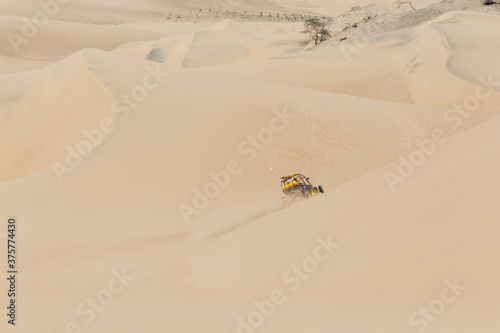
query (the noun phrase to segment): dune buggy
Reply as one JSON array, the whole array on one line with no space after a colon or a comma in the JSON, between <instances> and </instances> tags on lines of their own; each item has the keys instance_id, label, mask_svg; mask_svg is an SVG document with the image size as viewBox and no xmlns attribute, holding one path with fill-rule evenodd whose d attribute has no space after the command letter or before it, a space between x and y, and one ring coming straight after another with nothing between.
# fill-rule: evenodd
<instances>
[{"instance_id":1,"label":"dune buggy","mask_svg":"<svg viewBox=\"0 0 500 333\"><path fill-rule=\"evenodd\" d=\"M306 197L313 196L319 193L324 193L322 186L315 187L310 183L309 178L301 174L297 173L293 173L292 175L286 176L281 177L281 185L283 193L288 197L293 197L291 198L300 197Z\"/></svg>"}]
</instances>

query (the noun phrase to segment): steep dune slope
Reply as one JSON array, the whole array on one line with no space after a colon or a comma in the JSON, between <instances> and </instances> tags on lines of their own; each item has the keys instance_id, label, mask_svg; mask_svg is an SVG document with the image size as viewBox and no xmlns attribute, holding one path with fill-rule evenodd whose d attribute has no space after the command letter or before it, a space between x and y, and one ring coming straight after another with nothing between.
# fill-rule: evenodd
<instances>
[{"instance_id":1,"label":"steep dune slope","mask_svg":"<svg viewBox=\"0 0 500 333\"><path fill-rule=\"evenodd\" d=\"M110 108L112 101L111 96L107 94L102 82L92 73L92 65L88 63L85 52L81 52L65 60L41 70L19 74L3 75L0 80L5 95L0 106L1 132L0 150L3 157L0 166L0 178L2 182L18 178L46 169L51 162L62 157L64 148L82 136L81 132L84 128L88 128L98 120L104 117L114 118Z\"/></svg>"},{"instance_id":2,"label":"steep dune slope","mask_svg":"<svg viewBox=\"0 0 500 333\"><path fill-rule=\"evenodd\" d=\"M282 303L275 304L271 316L264 319L258 329L263 332L304 332L313 328L318 332L412 332L416 330L466 332L473 330L493 333L500 325L494 310L497 304L499 268L487 258L500 254L500 248L496 239L499 232L497 208L499 197L496 185L499 141L498 128L500 122L498 118L448 140L438 149L396 193L391 192L383 174L398 169L398 162L373 172L337 188L324 195L290 207L216 239L190 258L194 268L187 281L204 291L215 290L236 296L233 325L219 329L237 331L240 316L247 323L259 323L257 315L250 315L259 308L254 302L267 305L273 290L283 291ZM329 239L335 244L330 256L321 253L322 260L317 259L315 249ZM228 250L241 244L246 250L238 254ZM240 332L246 332L245 325L241 323Z\"/></svg>"}]
</instances>

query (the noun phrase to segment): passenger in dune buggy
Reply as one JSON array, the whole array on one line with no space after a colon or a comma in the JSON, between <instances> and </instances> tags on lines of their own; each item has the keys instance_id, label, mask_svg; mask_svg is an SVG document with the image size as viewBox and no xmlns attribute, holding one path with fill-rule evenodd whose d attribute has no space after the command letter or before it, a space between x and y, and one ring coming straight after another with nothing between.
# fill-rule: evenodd
<instances>
[{"instance_id":1,"label":"passenger in dune buggy","mask_svg":"<svg viewBox=\"0 0 500 333\"><path fill-rule=\"evenodd\" d=\"M285 195L290 198L302 197L306 197L313 196L319 193L324 193L322 186L315 187L309 182L309 178L297 173L293 173L292 175L286 176L281 177L281 184L282 190Z\"/></svg>"}]
</instances>

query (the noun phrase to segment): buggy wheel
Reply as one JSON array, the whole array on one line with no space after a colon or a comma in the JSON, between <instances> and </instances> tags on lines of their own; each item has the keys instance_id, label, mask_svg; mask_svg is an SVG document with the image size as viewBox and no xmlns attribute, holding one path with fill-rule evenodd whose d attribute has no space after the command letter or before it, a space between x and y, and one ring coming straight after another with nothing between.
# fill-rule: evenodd
<instances>
[{"instance_id":1,"label":"buggy wheel","mask_svg":"<svg viewBox=\"0 0 500 333\"><path fill-rule=\"evenodd\" d=\"M321 185L317 187L319 188L318 189L320 193L324 193L324 191Z\"/></svg>"}]
</instances>

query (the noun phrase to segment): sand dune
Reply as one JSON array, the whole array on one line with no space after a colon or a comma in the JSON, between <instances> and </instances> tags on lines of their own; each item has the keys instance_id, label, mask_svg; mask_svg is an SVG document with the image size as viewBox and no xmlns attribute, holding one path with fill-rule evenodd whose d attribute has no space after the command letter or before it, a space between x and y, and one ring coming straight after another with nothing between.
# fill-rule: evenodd
<instances>
[{"instance_id":1,"label":"sand dune","mask_svg":"<svg viewBox=\"0 0 500 333\"><path fill-rule=\"evenodd\" d=\"M299 23L285 26L278 24L254 24L250 25L239 23L229 20L225 20L206 29L188 35L172 37L162 40L151 42L126 44L113 51L116 53L188 68L222 65L250 60L271 58L297 52L302 50L300 43L305 38L300 32L303 28Z\"/></svg>"},{"instance_id":2,"label":"sand dune","mask_svg":"<svg viewBox=\"0 0 500 333\"><path fill-rule=\"evenodd\" d=\"M18 217L19 270L18 327L1 322L1 332L259 332L497 332L500 325L497 315L500 272L495 262L499 247L497 172L500 135L497 109L500 74L495 66L500 52L494 41L500 22L496 15L454 11L417 27L380 34L361 46L351 40L307 51L298 44L303 37L299 23L221 21L215 24L142 21L136 16L147 5L169 8L177 3L149 1L144 4L111 2L106 10L90 1L83 9L110 17L114 10L131 11L118 26L88 26L65 22L74 3L35 40L19 54L11 53L8 38L0 42L1 57L5 60L0 79L0 196L2 215ZM325 194L307 200L283 201L277 177L299 171L327 190ZM333 13L347 3L305 1L248 1L245 8L283 8ZM8 17L0 18L4 38L21 21L16 15L32 11L34 3L11 3ZM180 3L181 8L198 8L202 2ZM0 241L6 249L7 228L1 228ZM0 288L8 290L5 278Z\"/></svg>"},{"instance_id":3,"label":"sand dune","mask_svg":"<svg viewBox=\"0 0 500 333\"><path fill-rule=\"evenodd\" d=\"M492 65L479 68L479 64L489 63L498 56L495 49L491 49L494 37L490 32L496 30L500 22L498 18L490 15L474 13L453 12L414 29L392 32L380 35L372 39L360 38L351 42L347 41L329 49L289 56L278 62L267 60L250 64L226 66L208 70L249 79L358 96L442 108L449 108L469 95L474 95L477 85L491 88L487 83L489 76L498 81L500 74ZM495 112L495 99L490 99L481 104L481 110ZM474 33L470 32L470 27L464 21L474 26ZM485 35L484 39L477 39L476 35ZM498 92L498 84L493 89Z\"/></svg>"},{"instance_id":4,"label":"sand dune","mask_svg":"<svg viewBox=\"0 0 500 333\"><path fill-rule=\"evenodd\" d=\"M252 200L263 202L276 196L274 179L267 176L269 165L284 173L297 169L313 172L317 170L323 179L330 172L336 174L325 185L331 186L351 179L389 162L410 151L414 140L429 135L429 131L436 127L444 127L451 136L455 131L443 116L443 110L428 109L288 87L269 85L163 66L155 62L141 60L90 49L81 52L40 72L27 73L25 80L18 79L17 85L26 91L25 81L33 84L32 90L41 92L21 98L21 88L11 88L16 103L5 105L3 113L5 118L14 113L18 119L10 121L11 127L16 124L15 130L2 132L6 143L17 142L4 145L3 180L12 180L42 171L52 181L75 177L79 172L54 171L52 167L54 160L64 163L79 149L87 151L82 142L92 141L94 130L99 130L103 119L109 119L116 128L109 136L101 130L104 139L88 157L83 157L82 168L90 161L124 149L130 151L119 159L119 165L115 165L128 178L137 171L137 187L146 180L139 176L145 171L137 164L156 166L151 186L161 188L157 174L164 174L164 186L172 186L179 189L165 194L164 201L173 201L181 195L187 203L195 186L209 181L208 172L218 172L230 160L251 161L245 173L238 177L242 186L247 188L240 198L251 211L256 209ZM266 136L262 146L269 147L261 152L244 144L239 153L238 147L267 127L276 114L290 115L290 120L284 120L284 128L272 135L271 142ZM136 87L143 84L143 78L157 71L174 76L160 77L163 81L141 102L126 102ZM262 177L273 182L246 184L246 177ZM480 122L480 118L466 119L460 131ZM33 142L43 142L42 149L31 150ZM184 99L183 90L201 98ZM170 178L179 173L185 175L172 184ZM182 151L176 148L181 137L186 145ZM226 124L234 119L240 119L229 128ZM48 80L53 90L44 89ZM180 217L176 209L170 218ZM40 83L35 85L32 77L38 77ZM143 145L152 145L145 153ZM262 192L263 184L268 190L268 194ZM153 130L146 124L156 124ZM213 211L218 212L221 208L214 206ZM146 153L148 158L138 158ZM81 94L84 89L89 95ZM57 98L57 105L51 104ZM135 146L139 151L129 149ZM17 166L22 162L23 168Z\"/></svg>"},{"instance_id":5,"label":"sand dune","mask_svg":"<svg viewBox=\"0 0 500 333\"><path fill-rule=\"evenodd\" d=\"M83 25L76 23L51 21L45 26L38 28L29 34L23 34L23 28L27 24L19 17L0 17L0 37L3 42L0 45L0 51L6 62L2 61L0 68L0 73L7 74L42 68L50 64L61 60L85 48L98 48L104 50L111 50L123 44L132 41L158 39L165 35L156 32L142 31L128 27ZM56 39L58 43L51 43ZM44 47L49 44L52 47Z\"/></svg>"}]
</instances>

